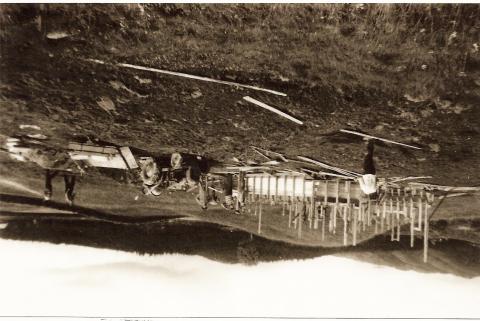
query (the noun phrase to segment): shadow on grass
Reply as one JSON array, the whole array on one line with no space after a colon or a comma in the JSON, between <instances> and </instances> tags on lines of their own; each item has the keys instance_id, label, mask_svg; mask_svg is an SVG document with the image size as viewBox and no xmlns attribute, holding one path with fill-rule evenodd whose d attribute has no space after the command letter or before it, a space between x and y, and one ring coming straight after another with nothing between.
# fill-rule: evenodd
<instances>
[{"instance_id":1,"label":"shadow on grass","mask_svg":"<svg viewBox=\"0 0 480 321\"><path fill-rule=\"evenodd\" d=\"M0 194L0 201L6 203L26 204L28 205L51 208L57 210L70 211L82 216L99 220L110 221L114 223L151 223L184 217L183 215L171 215L148 217L122 216L90 208L75 205L71 206L67 204L53 201L45 201L39 198L25 196L6 194ZM11 213L9 214L13 215L15 214Z\"/></svg>"}]
</instances>

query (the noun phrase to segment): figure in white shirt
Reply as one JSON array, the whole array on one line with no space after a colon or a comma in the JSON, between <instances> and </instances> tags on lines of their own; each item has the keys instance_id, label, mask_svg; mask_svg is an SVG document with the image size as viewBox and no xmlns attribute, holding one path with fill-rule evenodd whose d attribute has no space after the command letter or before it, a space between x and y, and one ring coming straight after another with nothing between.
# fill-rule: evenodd
<instances>
[{"instance_id":1,"label":"figure in white shirt","mask_svg":"<svg viewBox=\"0 0 480 321\"><path fill-rule=\"evenodd\" d=\"M369 140L367 144L367 152L365 156L363 167L364 167L364 175L357 179L363 192L371 199L377 199L376 174L376 170L374 161L373 157L374 149L374 140Z\"/></svg>"}]
</instances>

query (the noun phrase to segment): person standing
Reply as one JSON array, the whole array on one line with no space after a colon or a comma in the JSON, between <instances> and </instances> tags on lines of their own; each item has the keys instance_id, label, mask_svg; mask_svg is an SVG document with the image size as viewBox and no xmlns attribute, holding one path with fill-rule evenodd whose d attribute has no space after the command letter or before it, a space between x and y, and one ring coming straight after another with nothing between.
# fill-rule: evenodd
<instances>
[{"instance_id":1,"label":"person standing","mask_svg":"<svg viewBox=\"0 0 480 321\"><path fill-rule=\"evenodd\" d=\"M75 187L76 177L72 174L64 173L63 177L65 186L65 199L67 203L71 206L73 206L75 195ZM53 194L53 190L52 181L54 177L58 175L60 171L56 170L46 169L45 174L45 181L44 200L49 201Z\"/></svg>"},{"instance_id":2,"label":"person standing","mask_svg":"<svg viewBox=\"0 0 480 321\"><path fill-rule=\"evenodd\" d=\"M363 192L371 199L375 199L377 195L376 178L376 169L374 159L373 157L374 153L374 140L368 140L367 143L367 152L366 152L363 164L364 175L358 178L358 181Z\"/></svg>"}]
</instances>

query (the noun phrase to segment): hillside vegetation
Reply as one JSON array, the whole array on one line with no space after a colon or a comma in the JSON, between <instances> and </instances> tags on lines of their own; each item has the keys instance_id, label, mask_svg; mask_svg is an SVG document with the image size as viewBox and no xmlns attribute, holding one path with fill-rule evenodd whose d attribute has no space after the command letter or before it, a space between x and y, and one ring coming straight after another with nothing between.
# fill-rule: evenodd
<instances>
[{"instance_id":1,"label":"hillside vegetation","mask_svg":"<svg viewBox=\"0 0 480 321\"><path fill-rule=\"evenodd\" d=\"M477 104L480 99L480 5L472 4L417 5L372 4L366 5L315 4L311 5L263 4L220 5L210 4L27 5L1 5L1 106L6 121L0 125L1 134L11 134L21 121L36 121L52 135L65 139L74 135L92 135L118 143L153 149L168 147L211 154L219 159L241 154L251 143L286 152L309 154L351 169L359 169L362 145L339 137L335 140L321 135L346 127L360 129L380 136L421 146L424 150L415 154L383 146L378 155L382 175L432 174L441 183L479 184L480 111ZM192 81L146 72L128 70L86 62L86 58L143 65L265 87L287 93L287 97ZM269 114L241 100L246 94L280 108L306 121L306 126L299 127ZM115 112L107 112L98 107L98 100L107 97L114 103Z\"/></svg>"}]
</instances>

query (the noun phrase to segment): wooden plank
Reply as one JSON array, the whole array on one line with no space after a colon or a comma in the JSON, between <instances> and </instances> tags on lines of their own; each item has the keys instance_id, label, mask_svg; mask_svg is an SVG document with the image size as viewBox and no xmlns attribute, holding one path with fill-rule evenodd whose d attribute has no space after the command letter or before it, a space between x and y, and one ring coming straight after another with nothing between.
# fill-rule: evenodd
<instances>
[{"instance_id":1,"label":"wooden plank","mask_svg":"<svg viewBox=\"0 0 480 321\"><path fill-rule=\"evenodd\" d=\"M402 143L401 143L386 139L370 135L361 133L354 131L342 129L339 131L346 133L348 133L364 137L369 138L380 140L386 142L403 146L419 150L421 150L421 148L414 146Z\"/></svg>"},{"instance_id":2,"label":"wooden plank","mask_svg":"<svg viewBox=\"0 0 480 321\"><path fill-rule=\"evenodd\" d=\"M123 63L111 64L101 60L95 59L83 59L90 62L104 65L106 64L120 67L152 72L174 76L192 79L202 81L215 83L237 87L245 88L270 93L275 95L284 96L288 96L284 93L272 90L249 85L242 84L229 81L219 80L211 78L200 76L179 72L170 71L162 69L140 66L131 64Z\"/></svg>"},{"instance_id":3,"label":"wooden plank","mask_svg":"<svg viewBox=\"0 0 480 321\"><path fill-rule=\"evenodd\" d=\"M280 109L275 108L255 99L248 96L244 96L243 99L258 106L268 110L278 115L287 119L300 125L304 125L302 121L286 113L279 110Z\"/></svg>"},{"instance_id":4,"label":"wooden plank","mask_svg":"<svg viewBox=\"0 0 480 321\"><path fill-rule=\"evenodd\" d=\"M357 177L362 176L361 174L351 171L346 170L338 167L332 166L322 162L313 159L308 157L301 156L297 156L297 158L303 161L311 163L327 169L335 171L346 176L353 177Z\"/></svg>"}]
</instances>

